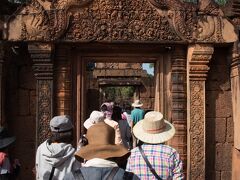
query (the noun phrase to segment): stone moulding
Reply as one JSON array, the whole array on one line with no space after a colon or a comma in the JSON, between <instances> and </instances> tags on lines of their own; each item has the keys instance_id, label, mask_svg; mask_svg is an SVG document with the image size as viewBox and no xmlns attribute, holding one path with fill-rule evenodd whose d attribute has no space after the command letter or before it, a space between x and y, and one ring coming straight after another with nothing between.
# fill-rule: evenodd
<instances>
[{"instance_id":1,"label":"stone moulding","mask_svg":"<svg viewBox=\"0 0 240 180\"><path fill-rule=\"evenodd\" d=\"M214 49L211 45L203 44L198 44L189 47L188 53L188 78L189 76L188 89L188 139L188 179L193 179L200 180L205 179L205 120L205 81L207 77L207 74L209 70L209 63L212 57L213 51L214 53Z\"/></svg>"},{"instance_id":2,"label":"stone moulding","mask_svg":"<svg viewBox=\"0 0 240 180\"><path fill-rule=\"evenodd\" d=\"M7 23L6 36L8 40L13 41L25 40L26 41L68 41L87 42L91 41L110 42L180 42L184 43L189 42L214 42L218 43L233 42L237 40L237 36L234 31L234 27L224 16L223 12L216 6L207 0L200 4L200 9L194 3L184 3L179 0L162 1L156 0L137 0L133 1L113 0L84 0L86 1L73 0L63 1L59 0L52 2L40 0L32 0L30 3L20 9L11 17Z\"/></svg>"}]
</instances>

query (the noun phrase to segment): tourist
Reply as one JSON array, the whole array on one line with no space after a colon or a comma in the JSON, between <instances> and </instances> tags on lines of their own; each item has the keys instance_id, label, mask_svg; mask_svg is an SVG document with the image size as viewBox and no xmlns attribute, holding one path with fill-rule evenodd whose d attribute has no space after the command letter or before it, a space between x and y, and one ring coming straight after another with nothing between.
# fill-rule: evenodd
<instances>
[{"instance_id":1,"label":"tourist","mask_svg":"<svg viewBox=\"0 0 240 180\"><path fill-rule=\"evenodd\" d=\"M127 120L127 121L129 125L130 128L132 123L131 112L131 108L130 104L126 104L124 108L124 112L122 113L123 119Z\"/></svg>"},{"instance_id":2,"label":"tourist","mask_svg":"<svg viewBox=\"0 0 240 180\"><path fill-rule=\"evenodd\" d=\"M144 118L144 110L140 108L144 105L143 104L140 100L135 100L134 104L133 102L132 105L134 108L131 112L131 117L132 121L131 126L131 130L132 130L135 124ZM137 140L133 134L132 132L133 146L133 148L135 148L137 144Z\"/></svg>"},{"instance_id":3,"label":"tourist","mask_svg":"<svg viewBox=\"0 0 240 180\"><path fill-rule=\"evenodd\" d=\"M111 120L111 118L106 118L104 113L99 111L93 111L90 115L90 116L84 123L84 127L87 129L89 129L91 126L103 121L107 124L115 129L115 144L122 144L122 139L120 133L119 125L117 121Z\"/></svg>"},{"instance_id":4,"label":"tourist","mask_svg":"<svg viewBox=\"0 0 240 180\"><path fill-rule=\"evenodd\" d=\"M67 180L105 180L110 179L115 180L124 179L128 180L135 179L139 179L137 176L130 172L126 172L125 170L118 167L119 160L128 158L130 152L122 145L117 145L114 143L115 137L115 132L113 128L103 122L99 122L88 129L86 136L88 140L88 144L80 149L79 151L75 153L75 157L81 162L83 158L87 160L85 164L79 169L67 174L64 179Z\"/></svg>"},{"instance_id":5,"label":"tourist","mask_svg":"<svg viewBox=\"0 0 240 180\"><path fill-rule=\"evenodd\" d=\"M119 125L120 133L122 140L124 146L128 149L130 149L131 130L129 125L127 121L122 119L122 109L118 106L114 106L113 109L112 120L116 121Z\"/></svg>"},{"instance_id":6,"label":"tourist","mask_svg":"<svg viewBox=\"0 0 240 180\"><path fill-rule=\"evenodd\" d=\"M143 120L139 121L133 128L133 132L136 137L140 140L139 146L131 150L131 154L128 160L126 170L133 172L141 179L170 179L179 180L183 179L182 167L182 163L179 156L178 152L173 148L163 143L169 140L173 137L175 133L175 129L173 125L166 120L163 119L163 116L160 112L152 111L146 114Z\"/></svg>"},{"instance_id":7,"label":"tourist","mask_svg":"<svg viewBox=\"0 0 240 180\"><path fill-rule=\"evenodd\" d=\"M9 146L14 143L16 138L12 136L9 136L9 135L6 128L4 127L0 127L0 180L5 180L14 179L18 176L20 169L20 164L18 159L14 159L13 162L11 162L8 150Z\"/></svg>"},{"instance_id":8,"label":"tourist","mask_svg":"<svg viewBox=\"0 0 240 180\"><path fill-rule=\"evenodd\" d=\"M113 108L114 103L112 102L107 102L103 103L100 107L100 111L101 111L106 115L104 116L108 119L111 119Z\"/></svg>"},{"instance_id":9,"label":"tourist","mask_svg":"<svg viewBox=\"0 0 240 180\"><path fill-rule=\"evenodd\" d=\"M76 168L80 166L80 163L76 160L74 156L75 150L71 144L73 137L73 125L69 117L65 115L55 116L50 122L51 133L51 137L44 142L38 147L36 155L36 164L35 162L36 170L36 180L62 180L66 173L72 171Z\"/></svg>"}]
</instances>

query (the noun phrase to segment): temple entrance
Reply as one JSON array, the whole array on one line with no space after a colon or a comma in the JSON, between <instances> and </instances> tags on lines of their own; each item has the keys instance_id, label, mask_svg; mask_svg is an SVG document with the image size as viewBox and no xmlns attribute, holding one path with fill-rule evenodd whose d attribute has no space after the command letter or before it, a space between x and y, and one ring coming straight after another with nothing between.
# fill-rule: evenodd
<instances>
[{"instance_id":1,"label":"temple entrance","mask_svg":"<svg viewBox=\"0 0 240 180\"><path fill-rule=\"evenodd\" d=\"M148 53L145 46L145 52L141 48L135 49L131 52L127 50L123 52L118 48L115 54L114 50L108 51L108 53L100 53L92 52L87 50L76 55L77 60L74 72L75 76L76 84L75 90L76 98L76 123L77 131L76 138L79 139L81 133L84 133L83 123L93 110L99 110L101 104L105 101L110 100L124 108L125 104L131 105L134 100L139 99L144 103L143 109L147 111L150 110L157 110L162 112L166 118L171 117L170 105L171 101L169 101L170 95L170 71L171 63L169 54L165 52L161 49L155 52ZM103 52L107 52L106 48ZM147 71L152 71L151 73Z\"/></svg>"}]
</instances>

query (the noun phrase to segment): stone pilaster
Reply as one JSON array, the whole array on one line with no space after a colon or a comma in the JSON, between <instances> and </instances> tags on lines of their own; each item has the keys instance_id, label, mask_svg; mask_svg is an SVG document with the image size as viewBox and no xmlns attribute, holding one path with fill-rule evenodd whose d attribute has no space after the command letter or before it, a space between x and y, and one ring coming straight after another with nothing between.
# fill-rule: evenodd
<instances>
[{"instance_id":1,"label":"stone pilaster","mask_svg":"<svg viewBox=\"0 0 240 180\"><path fill-rule=\"evenodd\" d=\"M188 51L188 96L187 100L188 100L187 104L188 110L187 114L188 120L188 179L197 180L204 180L205 178L205 117L205 83L209 69L208 65L211 58L214 50L212 46L205 44L203 45L198 44L189 46Z\"/></svg>"},{"instance_id":2,"label":"stone pilaster","mask_svg":"<svg viewBox=\"0 0 240 180\"><path fill-rule=\"evenodd\" d=\"M48 44L38 43L36 44L29 44L28 48L30 54L33 61L33 69L35 76L37 80L36 88L37 94L37 99L36 122L36 145L40 144L41 143L47 139L50 133L49 123L52 117L53 113L53 67L52 56L53 48L51 44Z\"/></svg>"},{"instance_id":3,"label":"stone pilaster","mask_svg":"<svg viewBox=\"0 0 240 180\"><path fill-rule=\"evenodd\" d=\"M172 87L171 85L172 99L172 122L174 125L176 129L176 133L172 140L170 142L173 147L177 149L180 154L182 160L184 165L184 172L186 172L187 158L187 98L186 100L187 93L186 78L187 74L186 65L186 51L181 47L176 47L173 54L171 62L172 62L171 67L172 65L171 81Z\"/></svg>"},{"instance_id":4,"label":"stone pilaster","mask_svg":"<svg viewBox=\"0 0 240 180\"><path fill-rule=\"evenodd\" d=\"M68 59L68 50L66 47L64 48L59 47L61 48L56 49L56 61L54 71L56 82L57 83L53 85L57 88L55 88L55 101L56 103L54 112L59 115L65 115L63 114L72 115L71 107L72 101L72 93L71 95L72 90L71 63L71 62L73 62Z\"/></svg>"},{"instance_id":5,"label":"stone pilaster","mask_svg":"<svg viewBox=\"0 0 240 180\"><path fill-rule=\"evenodd\" d=\"M240 105L240 55L238 52L237 48L235 48L232 53L231 56L231 61L232 59L231 66L231 81L232 101L233 112L234 132L234 145L232 153L232 180L235 180L239 178L240 176L240 172L239 168L240 164L240 133L239 135L240 127L240 113L239 109ZM234 44L237 45L237 44L238 43Z\"/></svg>"}]
</instances>

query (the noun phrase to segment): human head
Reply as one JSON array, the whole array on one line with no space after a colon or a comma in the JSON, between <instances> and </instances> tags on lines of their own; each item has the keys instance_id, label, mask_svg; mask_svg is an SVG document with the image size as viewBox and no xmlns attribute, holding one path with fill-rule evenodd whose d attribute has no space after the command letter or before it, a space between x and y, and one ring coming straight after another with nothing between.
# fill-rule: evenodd
<instances>
[{"instance_id":1,"label":"human head","mask_svg":"<svg viewBox=\"0 0 240 180\"><path fill-rule=\"evenodd\" d=\"M104 113L99 111L93 111L90 115L90 117L84 122L84 126L87 130L88 129L93 125L98 123L104 121L105 117Z\"/></svg>"},{"instance_id":2,"label":"human head","mask_svg":"<svg viewBox=\"0 0 240 180\"><path fill-rule=\"evenodd\" d=\"M80 160L84 159L89 160L95 158L100 158L104 159L115 158L126 156L130 152L122 145L116 145L115 142L115 130L104 122L100 122L90 127L87 132L86 137L88 140L88 144L75 153L75 155L76 159Z\"/></svg>"},{"instance_id":3,"label":"human head","mask_svg":"<svg viewBox=\"0 0 240 180\"><path fill-rule=\"evenodd\" d=\"M122 110L121 107L117 106L114 106L113 109L112 120L118 121L122 119L122 115L120 114L122 114Z\"/></svg>"},{"instance_id":4,"label":"human head","mask_svg":"<svg viewBox=\"0 0 240 180\"><path fill-rule=\"evenodd\" d=\"M56 116L51 119L50 123L50 127L52 134L50 139L50 143L53 142L61 142L70 143L72 141L73 137L73 125L71 121L69 116L67 115L59 115L61 116Z\"/></svg>"},{"instance_id":5,"label":"human head","mask_svg":"<svg viewBox=\"0 0 240 180\"><path fill-rule=\"evenodd\" d=\"M159 112L155 111L151 111L147 113L146 114L143 120L139 121L133 128L133 132L136 137L137 138L143 142L145 143L152 144L158 144L163 143L169 140L173 137L175 133L175 129L173 125L163 118L163 115Z\"/></svg>"}]
</instances>

